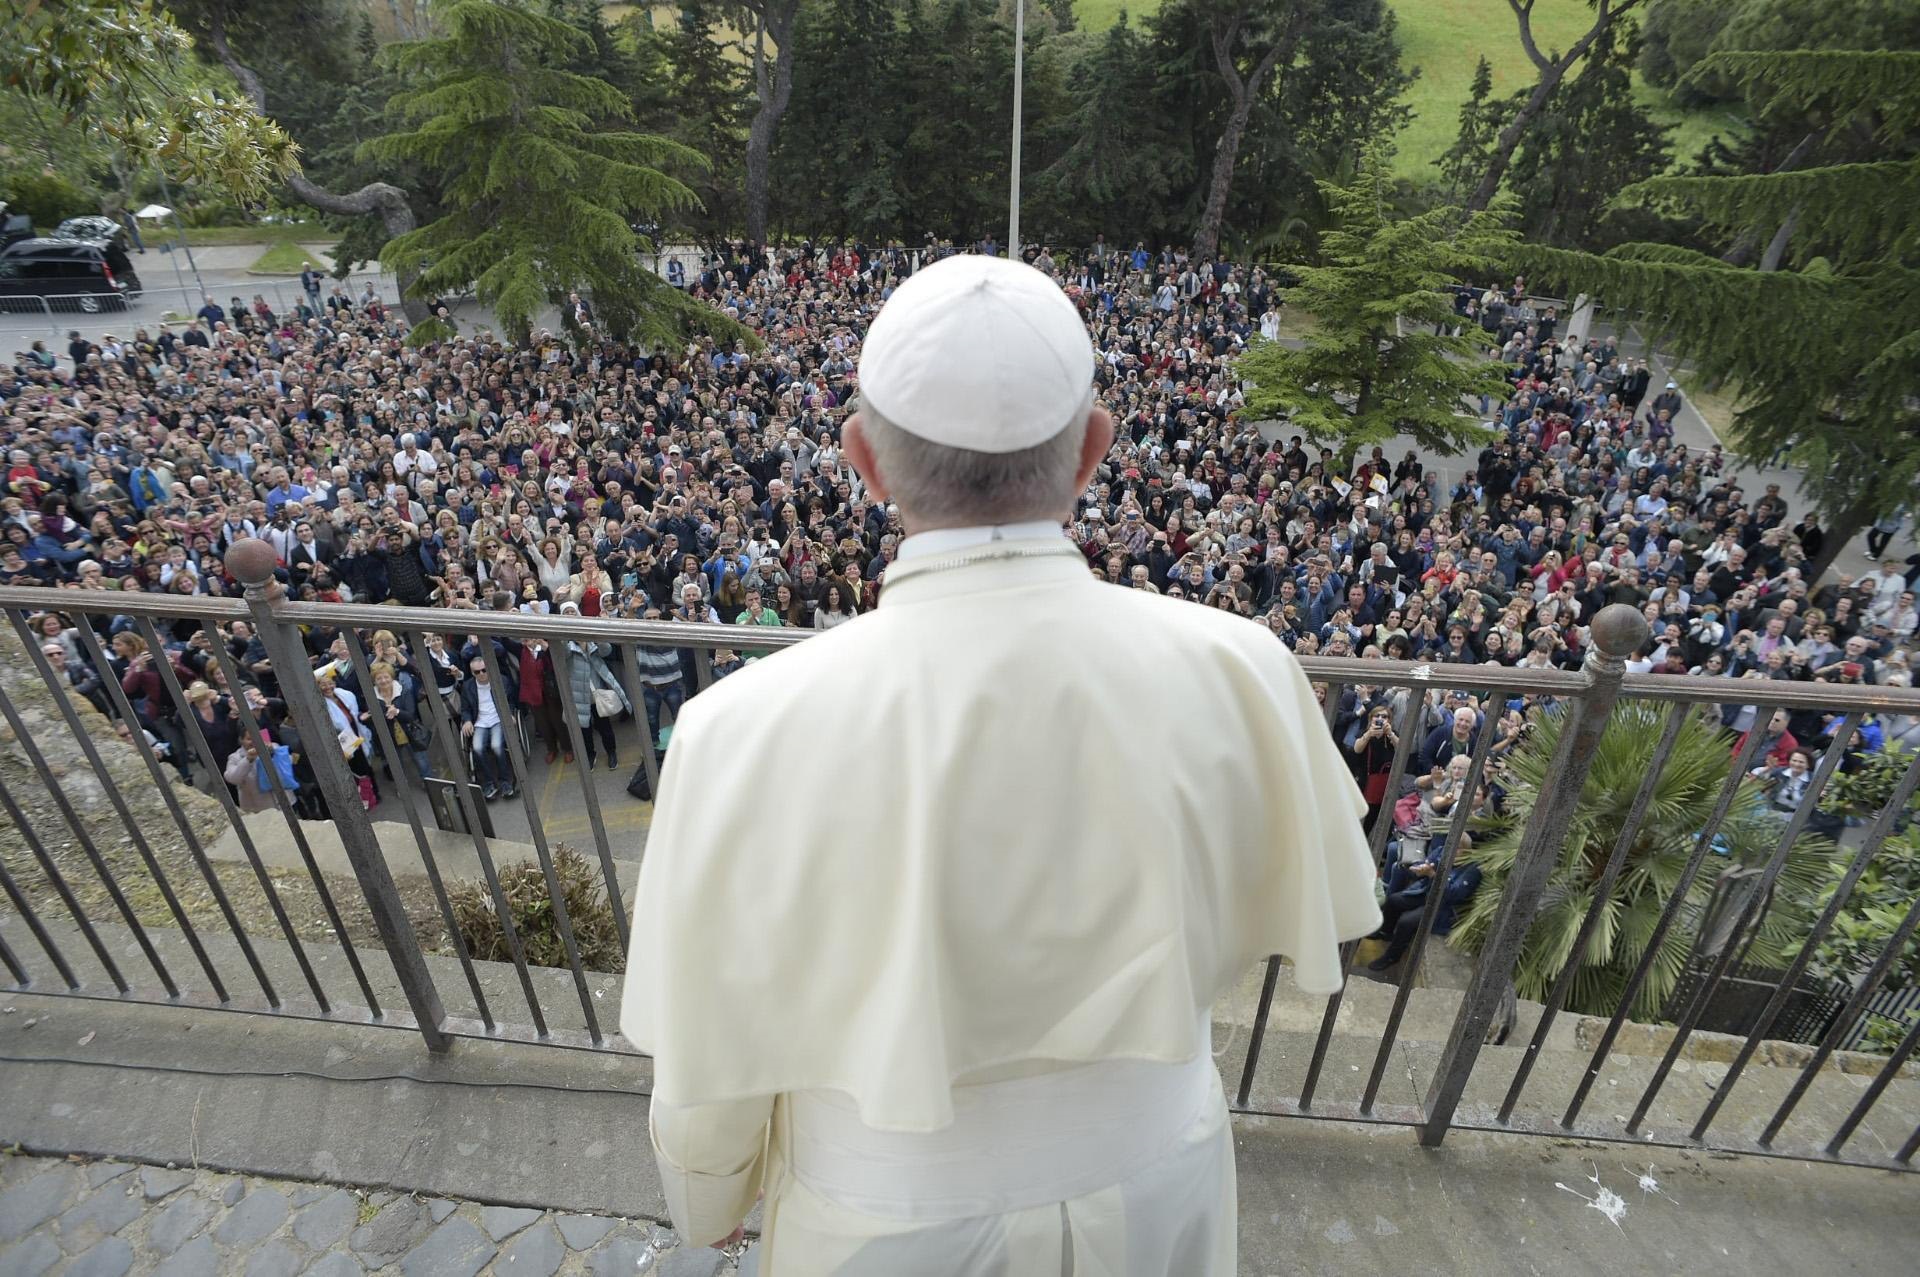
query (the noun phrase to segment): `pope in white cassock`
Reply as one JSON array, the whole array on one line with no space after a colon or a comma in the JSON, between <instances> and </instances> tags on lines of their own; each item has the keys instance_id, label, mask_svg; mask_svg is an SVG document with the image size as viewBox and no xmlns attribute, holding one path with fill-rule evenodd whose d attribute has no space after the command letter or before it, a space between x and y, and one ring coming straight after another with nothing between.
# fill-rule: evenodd
<instances>
[{"instance_id":1,"label":"pope in white cassock","mask_svg":"<svg viewBox=\"0 0 1920 1277\"><path fill-rule=\"evenodd\" d=\"M1300 989L1329 994L1341 984L1337 946L1378 926L1360 797L1296 660L1267 630L1233 614L1099 583L1060 527L1113 442L1113 419L1093 401L1094 350L1075 308L1045 275L1009 260L958 255L921 270L899 288L870 327L859 363L860 402L842 443L873 495L897 502L908 531L875 612L758 662L688 702L673 739L639 882L621 1028L656 1060L651 1135L673 1221L690 1244L728 1239L763 1191L762 1277L1232 1277L1237 1257L1232 1133L1210 1047L1210 1005L1266 954L1289 954ZM768 837L764 805L734 800L742 777L775 776L797 805L779 837ZM807 799L841 792L849 758L860 768L862 802Z\"/></svg>"}]
</instances>

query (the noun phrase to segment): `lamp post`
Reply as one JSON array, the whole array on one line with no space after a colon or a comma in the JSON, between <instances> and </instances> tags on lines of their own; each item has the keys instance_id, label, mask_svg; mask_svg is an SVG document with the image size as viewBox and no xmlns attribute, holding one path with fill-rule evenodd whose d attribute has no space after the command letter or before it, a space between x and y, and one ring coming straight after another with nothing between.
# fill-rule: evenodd
<instances>
[{"instance_id":1,"label":"lamp post","mask_svg":"<svg viewBox=\"0 0 1920 1277\"><path fill-rule=\"evenodd\" d=\"M156 165L156 171L161 187L162 195L166 202L179 237L179 244L187 259L189 268L204 299L206 295L205 288L186 237L184 225L181 221L162 168ZM179 267L176 260L176 272Z\"/></svg>"},{"instance_id":2,"label":"lamp post","mask_svg":"<svg viewBox=\"0 0 1920 1277\"><path fill-rule=\"evenodd\" d=\"M1016 0L1016 37L1015 41L1009 223L1007 252L1010 260L1020 260L1020 232L1019 227L1021 163L1023 67L1024 63L1024 0Z\"/></svg>"}]
</instances>

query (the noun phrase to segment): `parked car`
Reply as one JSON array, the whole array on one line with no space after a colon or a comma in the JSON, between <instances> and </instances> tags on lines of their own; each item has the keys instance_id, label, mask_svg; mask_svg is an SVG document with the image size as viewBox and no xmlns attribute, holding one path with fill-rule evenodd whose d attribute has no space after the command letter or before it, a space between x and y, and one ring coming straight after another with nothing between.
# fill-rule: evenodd
<instances>
[{"instance_id":1,"label":"parked car","mask_svg":"<svg viewBox=\"0 0 1920 1277\"><path fill-rule=\"evenodd\" d=\"M125 309L133 289L112 263L113 247L104 242L32 237L14 242L0 249L0 310L15 312L53 311L89 313Z\"/></svg>"},{"instance_id":2,"label":"parked car","mask_svg":"<svg viewBox=\"0 0 1920 1277\"><path fill-rule=\"evenodd\" d=\"M117 278L126 283L128 297L137 298L143 289L128 251L130 239L125 228L115 220L102 216L83 216L66 219L55 228L51 238L102 244L106 249L108 263Z\"/></svg>"}]
</instances>

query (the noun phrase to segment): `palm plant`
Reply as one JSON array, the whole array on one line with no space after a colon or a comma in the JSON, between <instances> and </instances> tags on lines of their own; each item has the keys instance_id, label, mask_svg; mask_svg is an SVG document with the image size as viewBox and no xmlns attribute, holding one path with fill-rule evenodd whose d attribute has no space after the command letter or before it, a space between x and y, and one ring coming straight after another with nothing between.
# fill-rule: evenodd
<instances>
[{"instance_id":1,"label":"palm plant","mask_svg":"<svg viewBox=\"0 0 1920 1277\"><path fill-rule=\"evenodd\" d=\"M1688 716L1654 785L1650 803L1602 910L1565 1005L1576 1013L1611 1015L1619 1004L1719 798L1731 764L1732 741L1712 716L1696 713ZM1540 909L1519 954L1512 979L1522 998L1542 1000L1567 966L1606 864L1648 770L1668 711L1664 704L1622 701L1603 733ZM1656 1019L1679 981L1720 869L1731 863L1760 866L1777 848L1785 822L1767 807L1760 787L1743 782L1672 927L1667 932L1629 1014L1635 1019ZM1473 856L1483 872L1483 883L1450 936L1451 943L1471 953L1482 947L1512 871L1528 815L1550 781L1549 766L1563 718L1546 720L1508 760L1506 814L1476 826ZM1834 850L1825 839L1802 835L1788 855L1747 960L1762 967L1784 965L1808 933L1813 904Z\"/></svg>"}]
</instances>

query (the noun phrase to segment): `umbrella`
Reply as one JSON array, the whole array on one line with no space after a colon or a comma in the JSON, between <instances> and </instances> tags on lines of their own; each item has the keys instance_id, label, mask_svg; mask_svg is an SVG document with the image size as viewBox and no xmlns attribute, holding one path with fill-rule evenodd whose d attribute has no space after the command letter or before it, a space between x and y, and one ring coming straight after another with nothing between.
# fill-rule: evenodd
<instances>
[{"instance_id":1,"label":"umbrella","mask_svg":"<svg viewBox=\"0 0 1920 1277\"><path fill-rule=\"evenodd\" d=\"M140 219L160 219L168 216L173 212L170 208L157 204L150 204L137 211L134 216Z\"/></svg>"}]
</instances>

